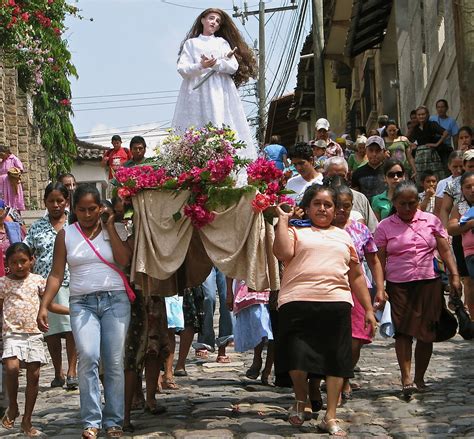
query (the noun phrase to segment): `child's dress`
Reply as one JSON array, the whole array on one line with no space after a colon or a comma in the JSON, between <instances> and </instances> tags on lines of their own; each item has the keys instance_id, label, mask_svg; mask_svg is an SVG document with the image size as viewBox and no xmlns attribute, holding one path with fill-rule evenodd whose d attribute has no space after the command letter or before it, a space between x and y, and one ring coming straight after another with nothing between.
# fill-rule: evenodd
<instances>
[{"instance_id":1,"label":"child's dress","mask_svg":"<svg viewBox=\"0 0 474 439\"><path fill-rule=\"evenodd\" d=\"M7 277L0 278L0 297L3 301L3 325L2 329L3 347L3 352L2 359L16 357L21 361L26 363L39 362L43 364L48 364L43 342L43 335L39 329L36 321L40 303L39 291L46 287L46 279L39 275L33 274L29 274L27 278L23 279L11 279Z\"/></svg>"}]
</instances>

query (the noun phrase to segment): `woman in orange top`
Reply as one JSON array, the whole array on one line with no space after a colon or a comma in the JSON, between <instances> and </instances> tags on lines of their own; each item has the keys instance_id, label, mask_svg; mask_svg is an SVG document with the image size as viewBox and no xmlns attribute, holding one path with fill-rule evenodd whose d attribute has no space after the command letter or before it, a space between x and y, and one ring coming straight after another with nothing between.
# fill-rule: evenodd
<instances>
[{"instance_id":1,"label":"woman in orange top","mask_svg":"<svg viewBox=\"0 0 474 439\"><path fill-rule=\"evenodd\" d=\"M352 240L347 232L331 225L335 215L336 194L334 189L313 184L305 191L301 205L310 221L310 227L293 227L288 224L293 213L285 213L279 206L278 211L279 218L273 249L275 256L285 264L279 296L279 335L277 352L279 373L288 372L292 380L296 402L289 411L289 422L294 425L302 425L304 421L304 409L308 401L308 379L325 377L327 385L327 409L325 417L319 425L319 429L338 436L347 435L336 423L336 409L344 378L353 377L351 349L351 324L352 290L365 310L365 323L375 329L376 323L367 286Z\"/></svg>"}]
</instances>

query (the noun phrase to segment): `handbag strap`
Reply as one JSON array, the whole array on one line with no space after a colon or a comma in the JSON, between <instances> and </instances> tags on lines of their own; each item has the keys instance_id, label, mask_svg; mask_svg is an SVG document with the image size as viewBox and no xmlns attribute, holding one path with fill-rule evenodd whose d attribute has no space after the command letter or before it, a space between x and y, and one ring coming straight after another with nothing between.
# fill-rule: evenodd
<instances>
[{"instance_id":1,"label":"handbag strap","mask_svg":"<svg viewBox=\"0 0 474 439\"><path fill-rule=\"evenodd\" d=\"M115 271L121 278L124 284L125 289L128 297L131 303L133 303L136 297L136 296L128 281L128 280L124 273L117 267L113 264L106 260L99 252L87 236L86 236L77 222L75 222L74 225L79 232L101 262L102 262Z\"/></svg>"}]
</instances>

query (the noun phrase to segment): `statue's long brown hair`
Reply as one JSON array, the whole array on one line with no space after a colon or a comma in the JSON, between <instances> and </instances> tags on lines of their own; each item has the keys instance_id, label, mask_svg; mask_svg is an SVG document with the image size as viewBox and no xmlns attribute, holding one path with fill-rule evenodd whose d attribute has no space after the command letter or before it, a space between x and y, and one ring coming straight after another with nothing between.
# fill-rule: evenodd
<instances>
[{"instance_id":1,"label":"statue's long brown hair","mask_svg":"<svg viewBox=\"0 0 474 439\"><path fill-rule=\"evenodd\" d=\"M253 52L244 40L240 32L229 15L221 9L215 8L208 8L199 15L180 46L179 55L181 55L185 41L198 36L203 32L203 26L200 20L211 13L219 14L221 18L220 28L214 35L223 38L229 43L231 49L237 47L237 51L235 55L239 65L237 72L233 75L233 79L237 87L246 83L249 79L257 77L257 67L255 58Z\"/></svg>"}]
</instances>

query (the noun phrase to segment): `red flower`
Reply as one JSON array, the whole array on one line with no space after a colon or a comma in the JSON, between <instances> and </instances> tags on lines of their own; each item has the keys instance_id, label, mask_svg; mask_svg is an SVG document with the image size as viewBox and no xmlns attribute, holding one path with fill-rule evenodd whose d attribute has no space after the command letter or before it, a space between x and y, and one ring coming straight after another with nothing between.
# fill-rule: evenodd
<instances>
[{"instance_id":1,"label":"red flower","mask_svg":"<svg viewBox=\"0 0 474 439\"><path fill-rule=\"evenodd\" d=\"M255 198L252 202L252 206L255 212L262 212L266 209L272 204L271 200L269 196L265 194L257 194Z\"/></svg>"},{"instance_id":2,"label":"red flower","mask_svg":"<svg viewBox=\"0 0 474 439\"><path fill-rule=\"evenodd\" d=\"M191 205L186 205L184 208L184 214L190 218L193 226L197 228L201 228L206 225L212 222L215 218L215 214L209 211L204 207L198 204L193 204Z\"/></svg>"},{"instance_id":3,"label":"red flower","mask_svg":"<svg viewBox=\"0 0 474 439\"><path fill-rule=\"evenodd\" d=\"M15 0L9 0L8 3L9 6L14 7L16 6Z\"/></svg>"},{"instance_id":4,"label":"red flower","mask_svg":"<svg viewBox=\"0 0 474 439\"><path fill-rule=\"evenodd\" d=\"M7 29L10 29L15 23L16 25L17 19L17 18L13 16L11 19L11 21L6 25Z\"/></svg>"},{"instance_id":5,"label":"red flower","mask_svg":"<svg viewBox=\"0 0 474 439\"><path fill-rule=\"evenodd\" d=\"M61 31L58 27L54 27L53 30L56 35L60 36L62 32Z\"/></svg>"},{"instance_id":6,"label":"red flower","mask_svg":"<svg viewBox=\"0 0 474 439\"><path fill-rule=\"evenodd\" d=\"M23 12L25 13L21 14L21 18L24 22L28 22L30 17L30 14L27 12Z\"/></svg>"},{"instance_id":7,"label":"red flower","mask_svg":"<svg viewBox=\"0 0 474 439\"><path fill-rule=\"evenodd\" d=\"M275 193L279 191L280 187L279 183L277 181L273 181L269 183L268 182L267 191L265 192L270 193Z\"/></svg>"},{"instance_id":8,"label":"red flower","mask_svg":"<svg viewBox=\"0 0 474 439\"><path fill-rule=\"evenodd\" d=\"M120 187L117 192L118 197L124 200L129 199L132 194L129 188L125 187Z\"/></svg>"},{"instance_id":9,"label":"red flower","mask_svg":"<svg viewBox=\"0 0 474 439\"><path fill-rule=\"evenodd\" d=\"M71 102L69 99L63 99L59 101L59 104L65 106L70 106Z\"/></svg>"},{"instance_id":10,"label":"red flower","mask_svg":"<svg viewBox=\"0 0 474 439\"><path fill-rule=\"evenodd\" d=\"M12 12L14 13L12 14L19 15L21 11L21 8L17 5L16 5L13 10Z\"/></svg>"}]
</instances>

